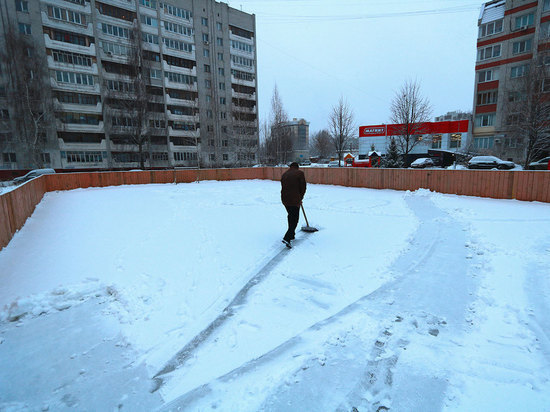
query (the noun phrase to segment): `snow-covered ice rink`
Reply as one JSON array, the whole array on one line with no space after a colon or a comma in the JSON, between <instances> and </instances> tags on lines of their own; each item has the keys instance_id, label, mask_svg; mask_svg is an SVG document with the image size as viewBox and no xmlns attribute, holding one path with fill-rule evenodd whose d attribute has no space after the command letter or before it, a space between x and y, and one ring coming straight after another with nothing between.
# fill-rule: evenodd
<instances>
[{"instance_id":1,"label":"snow-covered ice rink","mask_svg":"<svg viewBox=\"0 0 550 412\"><path fill-rule=\"evenodd\" d=\"M155 410L280 411L535 411L550 411L550 204L443 195L423 190L408 192L309 185L304 202L310 225L320 228L317 233L299 233L294 249L288 251L280 241L286 229L286 212L280 202L280 183L268 181L232 181L81 189L46 194L29 220L0 254L0 411L151 411Z\"/></svg>"}]
</instances>

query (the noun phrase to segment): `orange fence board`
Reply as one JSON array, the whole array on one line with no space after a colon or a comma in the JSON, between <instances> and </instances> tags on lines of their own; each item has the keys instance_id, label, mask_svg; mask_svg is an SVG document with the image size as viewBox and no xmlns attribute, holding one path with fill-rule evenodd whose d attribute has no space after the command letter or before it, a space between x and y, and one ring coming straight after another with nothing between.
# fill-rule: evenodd
<instances>
[{"instance_id":1,"label":"orange fence board","mask_svg":"<svg viewBox=\"0 0 550 412\"><path fill-rule=\"evenodd\" d=\"M360 168L304 168L307 182L311 183L380 189L407 190L415 190L423 188L438 192L451 194L532 201L550 202L550 172L538 171L497 171L382 169ZM125 184L174 183L187 183L204 180L265 179L279 181L286 168L242 168L238 169L165 170L157 171L71 173L65 173L42 176L29 182L10 192L0 195L0 249L7 245L16 231L20 229L47 191L69 190L78 188L116 186Z\"/></svg>"}]
</instances>

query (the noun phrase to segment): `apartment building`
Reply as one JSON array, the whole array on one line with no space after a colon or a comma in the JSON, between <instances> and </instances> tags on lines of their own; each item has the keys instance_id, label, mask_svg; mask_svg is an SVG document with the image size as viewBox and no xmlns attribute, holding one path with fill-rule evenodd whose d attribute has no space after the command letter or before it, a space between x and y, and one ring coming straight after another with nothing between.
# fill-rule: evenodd
<instances>
[{"instance_id":1,"label":"apartment building","mask_svg":"<svg viewBox=\"0 0 550 412\"><path fill-rule=\"evenodd\" d=\"M472 143L470 148L472 152L493 154L505 159L522 162L527 154L527 138L516 130L522 114L513 111L513 106L518 106L525 97L525 87L521 86L529 75L550 63L546 56L550 47L550 0L498 0L485 3L482 7L478 23L479 29L477 44L477 54L474 101L473 106L474 122ZM550 82L543 82L538 87L550 90Z\"/></svg>"},{"instance_id":2,"label":"apartment building","mask_svg":"<svg viewBox=\"0 0 550 412\"><path fill-rule=\"evenodd\" d=\"M40 98L47 101L27 123L49 119L35 134L41 142L33 163L27 154L29 136L21 136L21 117L18 112L21 85L15 86L13 66L4 61L0 70L0 169L24 169L38 166L65 169L120 169L140 167L227 167L255 164L259 144L258 127L255 17L212 0L1 0L0 5L0 49L7 56L13 55L15 37L34 46L26 49L28 54L42 55L46 66L44 88Z\"/></svg>"}]
</instances>

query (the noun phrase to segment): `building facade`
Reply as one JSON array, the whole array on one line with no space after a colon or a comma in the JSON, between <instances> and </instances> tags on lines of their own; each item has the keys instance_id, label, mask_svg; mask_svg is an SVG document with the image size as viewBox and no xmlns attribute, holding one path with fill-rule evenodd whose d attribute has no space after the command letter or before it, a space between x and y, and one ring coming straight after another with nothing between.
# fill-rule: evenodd
<instances>
[{"instance_id":1,"label":"building facade","mask_svg":"<svg viewBox=\"0 0 550 412\"><path fill-rule=\"evenodd\" d=\"M272 127L272 135L284 136L284 139L288 139L290 144L288 145L289 151L284 157L284 159L287 163L294 162L301 162L309 159L309 125L311 124L304 119L295 118L291 121L285 122Z\"/></svg>"},{"instance_id":2,"label":"building facade","mask_svg":"<svg viewBox=\"0 0 550 412\"><path fill-rule=\"evenodd\" d=\"M146 167L179 167L242 166L255 164L259 142L258 126L255 16L231 8L227 4L209 0L10 0L0 2L0 49L6 57L13 55L18 43L32 44L32 49L26 46L28 55L43 56L45 65L44 99L32 120L41 121L51 117L51 122L33 130L42 143L38 148L40 162L32 162L25 153L30 139L22 131L18 108L21 85L14 80L18 63L7 58L0 62L0 149L2 153L0 169L18 169L48 167L67 169L97 168L101 169L136 168L142 159Z\"/></svg>"},{"instance_id":3,"label":"building facade","mask_svg":"<svg viewBox=\"0 0 550 412\"><path fill-rule=\"evenodd\" d=\"M550 35L550 0L531 1L527 0L499 0L485 3L482 7L478 23L479 29L477 44L477 55L474 100L473 104L474 122L472 144L470 150L474 153L487 153L517 162L522 162L525 157L527 144L525 137L513 132L520 117L510 108L522 100L521 84L537 67L548 65L550 61L544 56L548 54ZM550 90L550 81L540 86Z\"/></svg>"},{"instance_id":4,"label":"building facade","mask_svg":"<svg viewBox=\"0 0 550 412\"><path fill-rule=\"evenodd\" d=\"M427 155L429 150L435 149L440 150L445 150L451 152L462 152L467 145L470 137L470 121L467 119L463 120L450 120L435 122L426 122L421 125L422 133L415 137L418 141L410 153L412 155ZM403 129L403 125L393 124L383 124L381 125L359 126L359 159L364 159L368 157L368 153L374 150L378 153L383 155L387 154L391 138L398 135Z\"/></svg>"}]
</instances>

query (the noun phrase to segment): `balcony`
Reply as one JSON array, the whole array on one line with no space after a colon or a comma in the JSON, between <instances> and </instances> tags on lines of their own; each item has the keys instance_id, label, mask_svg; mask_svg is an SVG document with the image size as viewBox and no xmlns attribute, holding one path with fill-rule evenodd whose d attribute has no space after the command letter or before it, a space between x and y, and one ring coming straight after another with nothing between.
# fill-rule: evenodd
<instances>
[{"instance_id":1,"label":"balcony","mask_svg":"<svg viewBox=\"0 0 550 412\"><path fill-rule=\"evenodd\" d=\"M75 44L54 40L52 40L48 34L44 32L44 40L46 48L55 49L82 54L96 56L96 48L94 42L88 46L83 46Z\"/></svg>"},{"instance_id":2,"label":"balcony","mask_svg":"<svg viewBox=\"0 0 550 412\"><path fill-rule=\"evenodd\" d=\"M168 128L168 132L170 137L183 137L196 138L200 137L200 129L192 131L193 130L185 130L175 129L170 126Z\"/></svg>"},{"instance_id":3,"label":"balcony","mask_svg":"<svg viewBox=\"0 0 550 412\"><path fill-rule=\"evenodd\" d=\"M254 37L250 38L252 39L245 38L247 37L242 37L235 34L230 29L229 35L229 39L239 41L247 44L254 45Z\"/></svg>"},{"instance_id":4,"label":"balcony","mask_svg":"<svg viewBox=\"0 0 550 412\"><path fill-rule=\"evenodd\" d=\"M98 103L95 105L73 104L71 103L61 103L57 98L53 98L55 110L66 112L72 112L90 114L102 114L102 103Z\"/></svg>"},{"instance_id":5,"label":"balcony","mask_svg":"<svg viewBox=\"0 0 550 412\"><path fill-rule=\"evenodd\" d=\"M190 85L188 84L174 82L170 81L167 77L165 80L164 84L165 88L170 88L197 92L197 83L194 83Z\"/></svg>"},{"instance_id":6,"label":"balcony","mask_svg":"<svg viewBox=\"0 0 550 412\"><path fill-rule=\"evenodd\" d=\"M92 37L94 36L93 31L93 25L90 21L85 25L77 24L61 20L50 18L46 12L42 10L41 15L42 22L44 26L61 30L67 31L74 32L81 35L86 35ZM90 20L91 9L89 3L86 7L88 10L86 18ZM82 7L74 5L81 10L74 10L79 11L83 13L87 12L82 11ZM63 8L72 8L70 7L65 7L65 4L63 4ZM72 3L67 3L67 5L72 5Z\"/></svg>"},{"instance_id":7,"label":"balcony","mask_svg":"<svg viewBox=\"0 0 550 412\"><path fill-rule=\"evenodd\" d=\"M197 76L197 71L195 66L191 69L186 68L172 65L169 65L164 59L162 62L163 69L166 71L178 73L193 76Z\"/></svg>"},{"instance_id":8,"label":"balcony","mask_svg":"<svg viewBox=\"0 0 550 412\"><path fill-rule=\"evenodd\" d=\"M233 75L231 75L231 82L235 84L247 86L251 87L255 87L257 85L256 84L255 80L246 80L237 78ZM238 68L235 66L236 67L234 68L240 69L240 67Z\"/></svg>"},{"instance_id":9,"label":"balcony","mask_svg":"<svg viewBox=\"0 0 550 412\"><path fill-rule=\"evenodd\" d=\"M237 99L246 100L250 100L256 102L256 93L249 94L236 92L232 89L232 97Z\"/></svg>"},{"instance_id":10,"label":"balcony","mask_svg":"<svg viewBox=\"0 0 550 412\"><path fill-rule=\"evenodd\" d=\"M185 106L198 108L199 107L199 103L198 98L193 100L189 100L173 98L169 96L169 94L164 95L166 96L165 100L167 105L173 104L176 105L183 105Z\"/></svg>"},{"instance_id":11,"label":"balcony","mask_svg":"<svg viewBox=\"0 0 550 412\"><path fill-rule=\"evenodd\" d=\"M85 150L94 151L106 151L106 138L102 139L100 143L76 143L72 142L68 143L63 140L62 138L58 138L59 148L62 151L81 151Z\"/></svg>"},{"instance_id":12,"label":"balcony","mask_svg":"<svg viewBox=\"0 0 550 412\"><path fill-rule=\"evenodd\" d=\"M193 116L191 115L184 115L172 114L170 110L167 110L167 116L169 120L179 121L192 122L198 122L198 115Z\"/></svg>"},{"instance_id":13,"label":"balcony","mask_svg":"<svg viewBox=\"0 0 550 412\"><path fill-rule=\"evenodd\" d=\"M168 48L163 42L162 47L162 53L164 54L173 55L177 57L183 57L187 59L194 60L196 60L195 50L193 48L193 51L191 52L184 51L176 49L174 49Z\"/></svg>"},{"instance_id":14,"label":"balcony","mask_svg":"<svg viewBox=\"0 0 550 412\"><path fill-rule=\"evenodd\" d=\"M98 70L97 63L92 63L92 66L85 66L59 62L54 60L52 56L48 55L47 57L48 67L51 69L61 70L68 71L77 72L95 75L99 74Z\"/></svg>"},{"instance_id":15,"label":"balcony","mask_svg":"<svg viewBox=\"0 0 550 412\"><path fill-rule=\"evenodd\" d=\"M83 124L67 123L63 123L56 119L57 131L73 132L77 132L100 133L104 133L104 122L100 121L98 125Z\"/></svg>"},{"instance_id":16,"label":"balcony","mask_svg":"<svg viewBox=\"0 0 550 412\"><path fill-rule=\"evenodd\" d=\"M55 78L50 77L50 84L53 89L57 90L61 90L71 92L79 92L95 94L100 94L100 86L98 82L93 85L82 85L71 83L58 82Z\"/></svg>"},{"instance_id":17,"label":"balcony","mask_svg":"<svg viewBox=\"0 0 550 412\"><path fill-rule=\"evenodd\" d=\"M242 113L257 114L257 111L256 106L252 107L245 107L233 105L232 108L233 111L237 111Z\"/></svg>"}]
</instances>

